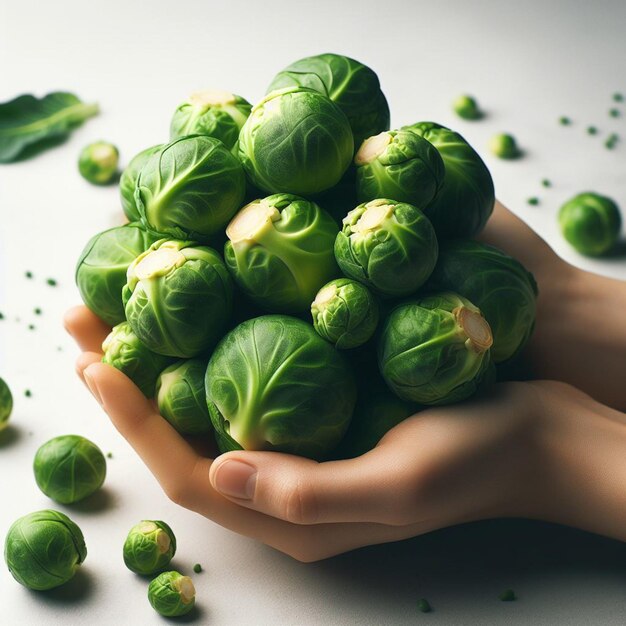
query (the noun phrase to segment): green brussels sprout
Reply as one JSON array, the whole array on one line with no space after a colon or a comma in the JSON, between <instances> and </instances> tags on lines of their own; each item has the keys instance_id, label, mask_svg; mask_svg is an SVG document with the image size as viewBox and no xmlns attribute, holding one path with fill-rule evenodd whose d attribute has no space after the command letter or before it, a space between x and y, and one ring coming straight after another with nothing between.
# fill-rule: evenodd
<instances>
[{"instance_id":1,"label":"green brussels sprout","mask_svg":"<svg viewBox=\"0 0 626 626\"><path fill-rule=\"evenodd\" d=\"M410 131L400 130L384 132L367 139L362 143L355 156L354 162L357 168L357 195L361 203L379 198L391 198L398 202L406 202L423 209L434 199L443 182L445 171L444 164L438 151L429 141Z\"/></svg>"},{"instance_id":2,"label":"green brussels sprout","mask_svg":"<svg viewBox=\"0 0 626 626\"><path fill-rule=\"evenodd\" d=\"M204 382L207 366L207 360L197 358L176 362L162 372L157 381L156 392L157 401L160 413L180 434L197 434L206 433L212 430L212 426L207 407Z\"/></svg>"},{"instance_id":3,"label":"green brussels sprout","mask_svg":"<svg viewBox=\"0 0 626 626\"><path fill-rule=\"evenodd\" d=\"M128 268L127 282L122 291L126 317L128 322L137 336L150 350L159 354L182 358L189 358L213 347L226 328L232 311L233 287L229 274L219 254L209 247L196 246L190 242L170 240L160 240L135 259Z\"/></svg>"},{"instance_id":4,"label":"green brussels sprout","mask_svg":"<svg viewBox=\"0 0 626 626\"><path fill-rule=\"evenodd\" d=\"M325 96L313 90L293 87L272 92L255 105L239 136L239 158L252 184L269 193L283 192L304 195L319 193L336 185L350 164L354 149L353 137L348 120L339 107Z\"/></svg>"},{"instance_id":5,"label":"green brussels sprout","mask_svg":"<svg viewBox=\"0 0 626 626\"><path fill-rule=\"evenodd\" d=\"M122 322L114 327L102 344L103 355L102 362L113 366L130 378L146 397L150 398L154 397L156 382L160 374L174 359L152 352L140 341L128 322Z\"/></svg>"},{"instance_id":6,"label":"green brussels sprout","mask_svg":"<svg viewBox=\"0 0 626 626\"><path fill-rule=\"evenodd\" d=\"M374 392L360 391L353 417L345 436L340 445L335 456L342 458L352 458L360 456L373 449L387 432L410 416L419 411L421 406L402 400L388 390Z\"/></svg>"},{"instance_id":7,"label":"green brussels sprout","mask_svg":"<svg viewBox=\"0 0 626 626\"><path fill-rule=\"evenodd\" d=\"M178 107L173 116L170 127L170 136L171 140L184 136L197 134L209 136L218 139L230 150L235 146L241 128L250 114L251 104L243 98L230 92L218 90L205 90L192 93L189 98Z\"/></svg>"},{"instance_id":8,"label":"green brussels sprout","mask_svg":"<svg viewBox=\"0 0 626 626\"><path fill-rule=\"evenodd\" d=\"M13 404L13 400L11 390L5 381L0 377L0 431L4 430L7 427L10 416L12 412Z\"/></svg>"},{"instance_id":9,"label":"green brussels sprout","mask_svg":"<svg viewBox=\"0 0 626 626\"><path fill-rule=\"evenodd\" d=\"M223 229L242 203L245 193L245 177L243 169L235 156L217 139L207 136L193 135L176 139L151 156L140 171L135 194L136 205L142 220L149 229L178 239L205 241Z\"/></svg>"},{"instance_id":10,"label":"green brussels sprout","mask_svg":"<svg viewBox=\"0 0 626 626\"><path fill-rule=\"evenodd\" d=\"M62 435L54 438L43 444L36 453L33 466L36 483L41 491L56 502L64 504L71 504L79 501L96 492L103 485L106 475L106 460L100 448L86 438L76 435Z\"/></svg>"},{"instance_id":11,"label":"green brussels sprout","mask_svg":"<svg viewBox=\"0 0 626 626\"><path fill-rule=\"evenodd\" d=\"M492 137L489 142L489 150L496 156L503 159L514 159L520 157L522 153L517 144L516 140L511 134L503 133L499 133Z\"/></svg>"},{"instance_id":12,"label":"green brussels sprout","mask_svg":"<svg viewBox=\"0 0 626 626\"><path fill-rule=\"evenodd\" d=\"M168 566L176 551L176 538L171 528L165 522L156 520L143 520L131 528L123 545L123 557L125 565L133 572L143 575L151 575L161 571Z\"/></svg>"},{"instance_id":13,"label":"green brussels sprout","mask_svg":"<svg viewBox=\"0 0 626 626\"><path fill-rule=\"evenodd\" d=\"M426 290L434 292L452 291L466 298L478 307L491 327L493 342L491 349L491 358L496 364L511 358L525 346L533 331L536 311L537 286L533 276L518 261L494 247L473 241L448 241L440 247L438 262L426 285Z\"/></svg>"},{"instance_id":14,"label":"green brussels sprout","mask_svg":"<svg viewBox=\"0 0 626 626\"><path fill-rule=\"evenodd\" d=\"M287 87L297 86L312 89L328 97L340 107L348 119L354 136L355 147L359 146L364 139L389 129L390 114L386 99L380 88L378 76L367 66L351 58L336 54L323 54L301 59L289 65L275 76L266 93Z\"/></svg>"},{"instance_id":15,"label":"green brussels sprout","mask_svg":"<svg viewBox=\"0 0 626 626\"><path fill-rule=\"evenodd\" d=\"M337 234L334 250L337 261L344 274L365 284L381 294L397 297L413 293L427 280L436 264L438 252L438 242L433 227L421 210L414 206L385 199L379 199L360 205L350 212L343 221L343 230Z\"/></svg>"},{"instance_id":16,"label":"green brussels sprout","mask_svg":"<svg viewBox=\"0 0 626 626\"><path fill-rule=\"evenodd\" d=\"M190 612L193 608L195 604L195 588L192 581L188 576L184 576L175 571L169 571L161 574L150 582L148 589L148 598L151 605L160 615L168 617L174 617L184 615Z\"/></svg>"},{"instance_id":17,"label":"green brussels sprout","mask_svg":"<svg viewBox=\"0 0 626 626\"><path fill-rule=\"evenodd\" d=\"M150 158L154 154L161 150L164 144L158 144L142 151L133 157L121 175L119 185L121 202L123 211L130 222L139 221L141 217L137 208L135 197L135 191L140 171Z\"/></svg>"},{"instance_id":18,"label":"green brussels sprout","mask_svg":"<svg viewBox=\"0 0 626 626\"><path fill-rule=\"evenodd\" d=\"M464 400L476 392L490 366L489 350L493 341L491 329L479 310L468 300L454 293L441 293L400 305L393 310L384 324L379 343L379 367L384 378L391 390L404 400L430 405L447 404Z\"/></svg>"},{"instance_id":19,"label":"green brussels sprout","mask_svg":"<svg viewBox=\"0 0 626 626\"><path fill-rule=\"evenodd\" d=\"M466 120L476 120L482 118L483 115L475 99L471 96L465 94L457 97L454 101L452 107L456 114L460 117Z\"/></svg>"},{"instance_id":20,"label":"green brussels sprout","mask_svg":"<svg viewBox=\"0 0 626 626\"><path fill-rule=\"evenodd\" d=\"M460 134L432 122L421 122L403 128L424 137L438 150L445 167L445 172L441 189L435 198L424 210L434 227L439 238L472 238L481 231L492 213L495 201L494 184L489 170L478 154Z\"/></svg>"},{"instance_id":21,"label":"green brussels sprout","mask_svg":"<svg viewBox=\"0 0 626 626\"><path fill-rule=\"evenodd\" d=\"M131 223L109 229L93 236L86 245L81 254L76 265L75 280L80 294L86 306L108 324L112 326L124 321L125 317L122 299L122 289L126 283L126 273L129 266L134 259L152 245L159 237L146 231L137 223Z\"/></svg>"},{"instance_id":22,"label":"green brussels sprout","mask_svg":"<svg viewBox=\"0 0 626 626\"><path fill-rule=\"evenodd\" d=\"M87 557L87 550L82 532L78 526L62 513L54 510L42 510L24 516L15 521L10 528L5 539L4 553L5 561L12 576L21 584L33 590L47 590L61 585L73 578L79 566Z\"/></svg>"},{"instance_id":23,"label":"green brussels sprout","mask_svg":"<svg viewBox=\"0 0 626 626\"><path fill-rule=\"evenodd\" d=\"M563 236L578 252L585 255L596 256L604 254L613 248L618 239L621 228L621 215L617 204L609 198L593 192L586 192L577 195L561 206L558 216L558 220Z\"/></svg>"},{"instance_id":24,"label":"green brussels sprout","mask_svg":"<svg viewBox=\"0 0 626 626\"><path fill-rule=\"evenodd\" d=\"M268 315L246 321L230 331L218 345L209 362L206 375L206 388L208 408L217 436L218 445L223 452L238 449L279 451L318 459L323 457L335 447L344 434L350 420L356 398L355 381L347 360L317 334L311 325L299 319L281 315Z\"/></svg>"},{"instance_id":25,"label":"green brussels sprout","mask_svg":"<svg viewBox=\"0 0 626 626\"><path fill-rule=\"evenodd\" d=\"M78 167L80 173L84 179L93 184L100 185L105 185L111 183L117 175L117 171L119 159L119 151L113 144L103 141L99 141L86 146L81 152L79 156Z\"/></svg>"},{"instance_id":26,"label":"green brussels sprout","mask_svg":"<svg viewBox=\"0 0 626 626\"><path fill-rule=\"evenodd\" d=\"M253 302L265 309L284 312L307 312L318 289L338 273L333 251L334 242L337 232L337 227L332 217L313 202L290 194L275 194L249 204L238 213L226 229L227 239L224 251L225 263L238 285Z\"/></svg>"},{"instance_id":27,"label":"green brussels sprout","mask_svg":"<svg viewBox=\"0 0 626 626\"><path fill-rule=\"evenodd\" d=\"M318 334L335 345L339 349L345 349L357 347L368 341L374 333L379 319L379 309L376 299L367 287L351 279L341 278L327 283L318 293L311 306L314 327Z\"/></svg>"}]
</instances>

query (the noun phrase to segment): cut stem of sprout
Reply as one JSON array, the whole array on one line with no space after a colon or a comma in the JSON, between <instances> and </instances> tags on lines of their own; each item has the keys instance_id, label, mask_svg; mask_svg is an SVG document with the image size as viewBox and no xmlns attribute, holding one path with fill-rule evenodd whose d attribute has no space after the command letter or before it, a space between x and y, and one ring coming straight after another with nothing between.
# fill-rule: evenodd
<instances>
[{"instance_id":1,"label":"cut stem of sprout","mask_svg":"<svg viewBox=\"0 0 626 626\"><path fill-rule=\"evenodd\" d=\"M367 164L373 161L386 151L388 145L392 142L392 136L387 132L382 132L382 133L366 139L361 145L355 157L355 164L358 166Z\"/></svg>"},{"instance_id":2,"label":"cut stem of sprout","mask_svg":"<svg viewBox=\"0 0 626 626\"><path fill-rule=\"evenodd\" d=\"M183 264L186 260L184 255L177 249L170 247L163 246L160 248L150 252L135 266L134 271L136 277L140 280L150 279L154 276L160 276L165 275L175 268Z\"/></svg>"},{"instance_id":3,"label":"cut stem of sprout","mask_svg":"<svg viewBox=\"0 0 626 626\"><path fill-rule=\"evenodd\" d=\"M200 107L221 106L234 103L236 99L232 93L222 90L203 90L194 92L189 96L188 100L190 104Z\"/></svg>"},{"instance_id":4,"label":"cut stem of sprout","mask_svg":"<svg viewBox=\"0 0 626 626\"><path fill-rule=\"evenodd\" d=\"M382 223L392 215L395 207L395 205L389 204L385 201L381 200L374 200L366 205L366 209L354 226L352 230L356 232L364 232L377 229Z\"/></svg>"},{"instance_id":5,"label":"cut stem of sprout","mask_svg":"<svg viewBox=\"0 0 626 626\"><path fill-rule=\"evenodd\" d=\"M488 350L493 345L493 338L490 326L486 320L477 312L464 307L460 307L453 311L459 325L463 330L467 337L473 349L479 354Z\"/></svg>"},{"instance_id":6,"label":"cut stem of sprout","mask_svg":"<svg viewBox=\"0 0 626 626\"><path fill-rule=\"evenodd\" d=\"M226 229L227 236L233 244L243 241L250 241L255 239L257 234L262 231L270 224L280 219L280 212L275 208L258 201L249 204L245 207L235 216Z\"/></svg>"}]
</instances>

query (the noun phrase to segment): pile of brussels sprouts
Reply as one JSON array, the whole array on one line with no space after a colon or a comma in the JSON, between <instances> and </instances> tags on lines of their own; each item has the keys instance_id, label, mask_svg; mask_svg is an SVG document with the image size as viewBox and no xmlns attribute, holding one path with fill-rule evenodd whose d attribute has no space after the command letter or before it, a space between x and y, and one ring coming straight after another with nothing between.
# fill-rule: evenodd
<instances>
[{"instance_id":1,"label":"pile of brussels sprouts","mask_svg":"<svg viewBox=\"0 0 626 626\"><path fill-rule=\"evenodd\" d=\"M458 132L426 120L390 131L389 108L376 74L362 63L340 55L324 54L296 61L273 77L266 95L253 106L238 95L221 91L195 92L177 108L171 121L169 142L147 148L132 159L120 177L121 202L129 222L93 236L77 263L76 281L84 303L113 329L103 345L104 360L129 376L147 396L156 398L162 415L182 434L214 434L221 451L244 449L281 451L319 459L354 456L372 448L387 430L423 406L463 401L480 391L496 378L496 367L516 357L533 331L537 290L533 277L519 262L495 248L474 240L489 219L495 200L492 177L479 155Z\"/></svg>"}]
</instances>

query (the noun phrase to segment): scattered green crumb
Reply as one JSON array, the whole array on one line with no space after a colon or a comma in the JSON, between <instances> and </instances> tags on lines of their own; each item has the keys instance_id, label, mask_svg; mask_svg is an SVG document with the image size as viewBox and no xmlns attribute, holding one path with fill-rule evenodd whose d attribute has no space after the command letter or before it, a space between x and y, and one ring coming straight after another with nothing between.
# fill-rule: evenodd
<instances>
[{"instance_id":1,"label":"scattered green crumb","mask_svg":"<svg viewBox=\"0 0 626 626\"><path fill-rule=\"evenodd\" d=\"M619 140L619 136L617 134L613 133L606 139L604 146L608 149L613 149Z\"/></svg>"},{"instance_id":2,"label":"scattered green crumb","mask_svg":"<svg viewBox=\"0 0 626 626\"><path fill-rule=\"evenodd\" d=\"M0 313L0 320L3 320L4 319L4 315L1 311Z\"/></svg>"},{"instance_id":3,"label":"scattered green crumb","mask_svg":"<svg viewBox=\"0 0 626 626\"><path fill-rule=\"evenodd\" d=\"M623 93L617 92L613 94L613 100L616 102L623 102L624 100L624 95L622 94Z\"/></svg>"},{"instance_id":4,"label":"scattered green crumb","mask_svg":"<svg viewBox=\"0 0 626 626\"><path fill-rule=\"evenodd\" d=\"M32 393L30 389L26 389L24 392L24 396L29 398L32 397Z\"/></svg>"},{"instance_id":5,"label":"scattered green crumb","mask_svg":"<svg viewBox=\"0 0 626 626\"><path fill-rule=\"evenodd\" d=\"M106 456L108 459L112 459L113 457L113 453L111 452L107 452Z\"/></svg>"},{"instance_id":6,"label":"scattered green crumb","mask_svg":"<svg viewBox=\"0 0 626 626\"><path fill-rule=\"evenodd\" d=\"M34 310L34 314L37 315L41 315L42 313L42 309L40 307L36 307Z\"/></svg>"},{"instance_id":7,"label":"scattered green crumb","mask_svg":"<svg viewBox=\"0 0 626 626\"><path fill-rule=\"evenodd\" d=\"M540 202L538 197L529 197L527 201L528 204L531 205L535 206L539 204Z\"/></svg>"},{"instance_id":8,"label":"scattered green crumb","mask_svg":"<svg viewBox=\"0 0 626 626\"><path fill-rule=\"evenodd\" d=\"M564 126L571 125L572 122L570 118L566 116L561 116L559 119L559 123Z\"/></svg>"},{"instance_id":9,"label":"scattered green crumb","mask_svg":"<svg viewBox=\"0 0 626 626\"><path fill-rule=\"evenodd\" d=\"M201 564L197 563L193 566L193 570L195 573L199 573L202 571L202 567Z\"/></svg>"},{"instance_id":10,"label":"scattered green crumb","mask_svg":"<svg viewBox=\"0 0 626 626\"><path fill-rule=\"evenodd\" d=\"M57 280L53 278L48 278L46 281L46 283L50 286L57 286Z\"/></svg>"},{"instance_id":11,"label":"scattered green crumb","mask_svg":"<svg viewBox=\"0 0 626 626\"><path fill-rule=\"evenodd\" d=\"M598 131L597 127L593 126L588 126L587 129L587 133L590 135L595 135L599 132Z\"/></svg>"},{"instance_id":12,"label":"scattered green crumb","mask_svg":"<svg viewBox=\"0 0 626 626\"><path fill-rule=\"evenodd\" d=\"M33 273L30 271L26 271L25 273L25 277L29 279L32 279L33 277Z\"/></svg>"},{"instance_id":13,"label":"scattered green crumb","mask_svg":"<svg viewBox=\"0 0 626 626\"><path fill-rule=\"evenodd\" d=\"M514 591L511 589L507 589L502 592L498 596L501 601L506 602L515 601L517 598Z\"/></svg>"},{"instance_id":14,"label":"scattered green crumb","mask_svg":"<svg viewBox=\"0 0 626 626\"><path fill-rule=\"evenodd\" d=\"M35 330L35 325L31 323L31 324L28 325L28 329L31 330Z\"/></svg>"},{"instance_id":15,"label":"scattered green crumb","mask_svg":"<svg viewBox=\"0 0 626 626\"><path fill-rule=\"evenodd\" d=\"M621 116L621 113L619 109L613 108L611 110L610 108L609 115L612 117L616 118Z\"/></svg>"},{"instance_id":16,"label":"scattered green crumb","mask_svg":"<svg viewBox=\"0 0 626 626\"><path fill-rule=\"evenodd\" d=\"M547 188L552 186L552 182L548 179L543 179L541 182L542 186Z\"/></svg>"},{"instance_id":17,"label":"scattered green crumb","mask_svg":"<svg viewBox=\"0 0 626 626\"><path fill-rule=\"evenodd\" d=\"M432 611L432 608L430 604L427 599L421 598L423 599L420 599L417 606L419 611L423 613L428 613Z\"/></svg>"}]
</instances>

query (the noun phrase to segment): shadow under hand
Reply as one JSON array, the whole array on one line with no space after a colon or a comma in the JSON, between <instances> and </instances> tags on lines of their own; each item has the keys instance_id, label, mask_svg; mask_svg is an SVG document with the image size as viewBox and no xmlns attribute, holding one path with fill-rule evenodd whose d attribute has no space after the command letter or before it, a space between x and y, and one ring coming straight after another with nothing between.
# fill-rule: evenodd
<instances>
[{"instance_id":1,"label":"shadow under hand","mask_svg":"<svg viewBox=\"0 0 626 626\"><path fill-rule=\"evenodd\" d=\"M18 427L12 424L8 424L4 429L0 431L0 449L9 447L13 445L22 438L23 434L22 430Z\"/></svg>"}]
</instances>

